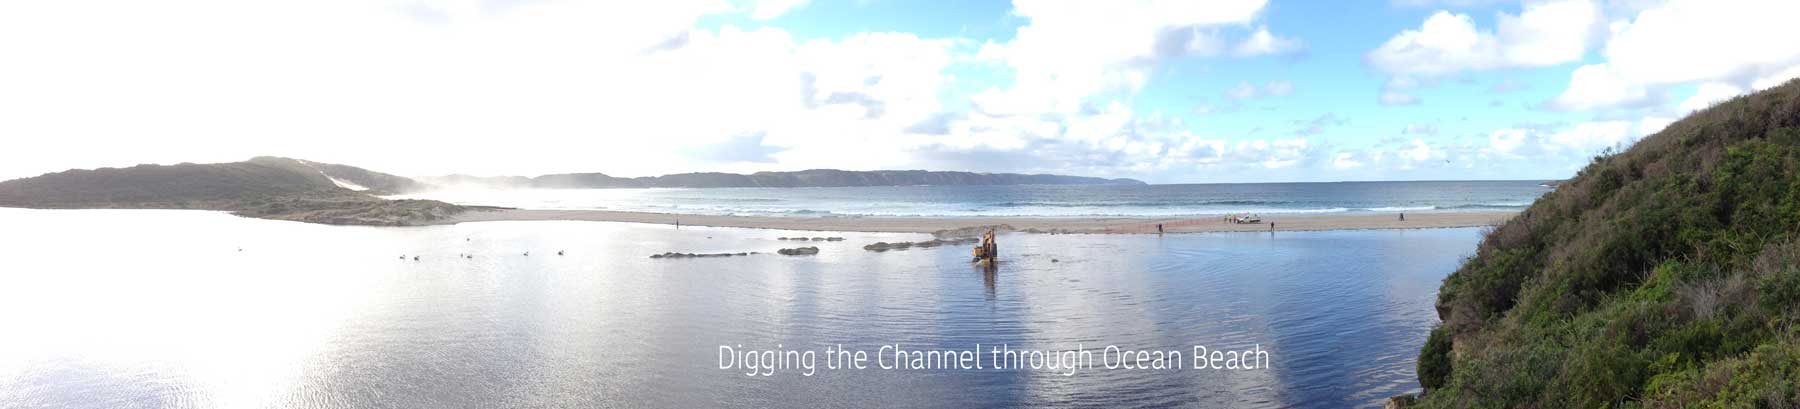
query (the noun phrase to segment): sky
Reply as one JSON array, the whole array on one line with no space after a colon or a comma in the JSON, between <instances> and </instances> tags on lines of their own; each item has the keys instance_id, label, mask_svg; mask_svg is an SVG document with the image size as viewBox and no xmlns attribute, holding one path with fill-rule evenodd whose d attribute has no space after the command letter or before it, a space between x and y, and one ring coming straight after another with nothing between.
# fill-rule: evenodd
<instances>
[{"instance_id":1,"label":"sky","mask_svg":"<svg viewBox=\"0 0 1800 409\"><path fill-rule=\"evenodd\" d=\"M287 156L415 176L459 173L486 176L586 172L633 176L699 171L747 172L812 169L914 169L1073 174L1176 183L1567 178L1605 149L1620 149L1695 110L1800 76L1800 1L1417 0L1333 1L1232 0L1120 1L677 0L646 2L526 0L84 1L0 1L0 180L78 168L243 160L256 155Z\"/></svg>"}]
</instances>

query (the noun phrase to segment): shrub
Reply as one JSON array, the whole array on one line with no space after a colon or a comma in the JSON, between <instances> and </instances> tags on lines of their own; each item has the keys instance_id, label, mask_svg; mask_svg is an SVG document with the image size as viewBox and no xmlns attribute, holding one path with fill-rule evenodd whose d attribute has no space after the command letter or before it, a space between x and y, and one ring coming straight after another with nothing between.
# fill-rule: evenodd
<instances>
[{"instance_id":1,"label":"shrub","mask_svg":"<svg viewBox=\"0 0 1800 409\"><path fill-rule=\"evenodd\" d=\"M1452 367L1450 354L1452 350L1452 340L1447 328L1440 326L1431 331L1418 359L1417 370L1421 385L1428 391L1440 388L1447 383Z\"/></svg>"},{"instance_id":2,"label":"shrub","mask_svg":"<svg viewBox=\"0 0 1800 409\"><path fill-rule=\"evenodd\" d=\"M1691 114L1624 151L1597 156L1592 163L1510 221L1486 233L1474 256L1444 281L1436 307L1444 323L1431 332L1418 360L1420 381L1429 392L1417 401L1423 407L1800 407L1800 324L1800 187L1800 79Z\"/></svg>"}]
</instances>

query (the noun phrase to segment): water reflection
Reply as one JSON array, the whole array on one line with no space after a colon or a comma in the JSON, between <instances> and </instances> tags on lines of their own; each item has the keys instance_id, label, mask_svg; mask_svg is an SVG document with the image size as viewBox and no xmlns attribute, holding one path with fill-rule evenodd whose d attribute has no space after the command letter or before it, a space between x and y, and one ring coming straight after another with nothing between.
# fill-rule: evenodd
<instances>
[{"instance_id":1,"label":"water reflection","mask_svg":"<svg viewBox=\"0 0 1800 409\"><path fill-rule=\"evenodd\" d=\"M985 290L986 289L987 301L995 301L997 293L996 287L997 285L997 278L1000 262L996 261L988 263L972 263L972 268L982 276Z\"/></svg>"},{"instance_id":2,"label":"water reflection","mask_svg":"<svg viewBox=\"0 0 1800 409\"><path fill-rule=\"evenodd\" d=\"M483 223L422 228L352 228L244 219L216 213L135 211L40 211L0 209L7 268L0 271L0 327L13 336L0 338L0 407L109 407L136 406L261 407L869 406L946 407L1032 405L1261 407L1378 405L1381 398L1414 389L1412 358L1433 320L1432 291L1477 240L1476 230L1245 233L1153 236L1003 235L1004 259L994 267L970 263L967 246L870 253L864 243L922 240L920 235L845 233L843 242L819 242L818 256L773 256L795 232L574 222ZM870 351L894 343L914 348L963 350L1004 344L1015 349L1122 348L1167 351L1258 346L1273 355L1270 370L1083 370L1071 376L1048 370L821 370L814 376L753 376L718 368L718 346L822 350L827 346ZM760 251L754 256L695 259L648 259L667 251L702 253ZM420 261L395 260L397 254L420 255Z\"/></svg>"}]
</instances>

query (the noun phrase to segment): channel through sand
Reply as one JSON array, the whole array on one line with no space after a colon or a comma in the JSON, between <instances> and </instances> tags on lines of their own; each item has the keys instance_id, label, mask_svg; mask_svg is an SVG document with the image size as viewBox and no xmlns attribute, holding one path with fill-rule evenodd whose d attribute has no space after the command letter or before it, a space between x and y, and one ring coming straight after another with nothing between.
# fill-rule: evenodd
<instances>
[{"instance_id":1,"label":"channel through sand","mask_svg":"<svg viewBox=\"0 0 1800 409\"><path fill-rule=\"evenodd\" d=\"M556 210L496 209L492 210L473 210L432 222L438 224L491 221L533 221L556 220L622 222L721 227L824 231L932 233L954 232L980 226L1006 226L1015 231L1050 233L1156 233L1158 223L1168 233L1269 231L1273 222L1273 230L1290 231L1477 227L1496 225L1518 213L1514 211L1408 213L1402 221L1399 214L1282 215L1264 217L1261 223L1241 224L1228 222L1222 217L1172 218L1067 218L1011 217L791 217L704 215L592 210Z\"/></svg>"}]
</instances>

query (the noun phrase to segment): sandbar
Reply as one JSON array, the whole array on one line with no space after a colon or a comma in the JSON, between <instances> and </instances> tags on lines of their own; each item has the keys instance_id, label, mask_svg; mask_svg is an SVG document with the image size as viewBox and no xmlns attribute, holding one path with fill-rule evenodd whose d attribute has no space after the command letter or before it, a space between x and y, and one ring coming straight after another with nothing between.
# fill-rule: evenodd
<instances>
[{"instance_id":1,"label":"sandbar","mask_svg":"<svg viewBox=\"0 0 1800 409\"><path fill-rule=\"evenodd\" d=\"M1382 229L1442 228L1492 226L1503 222L1519 212L1504 211L1406 213L1404 221L1395 213L1376 213L1309 215L1270 215L1262 217L1262 223L1246 224L1228 222L1222 217L1133 218L1001 217L789 217L679 214L593 210L482 209L468 211L435 221L430 224L500 221L600 221L695 226L817 231L930 233L946 234L991 226L1010 226L1012 231L1048 233L1072 233L1155 234L1159 223L1167 233L1215 232L1300 231Z\"/></svg>"}]
</instances>

